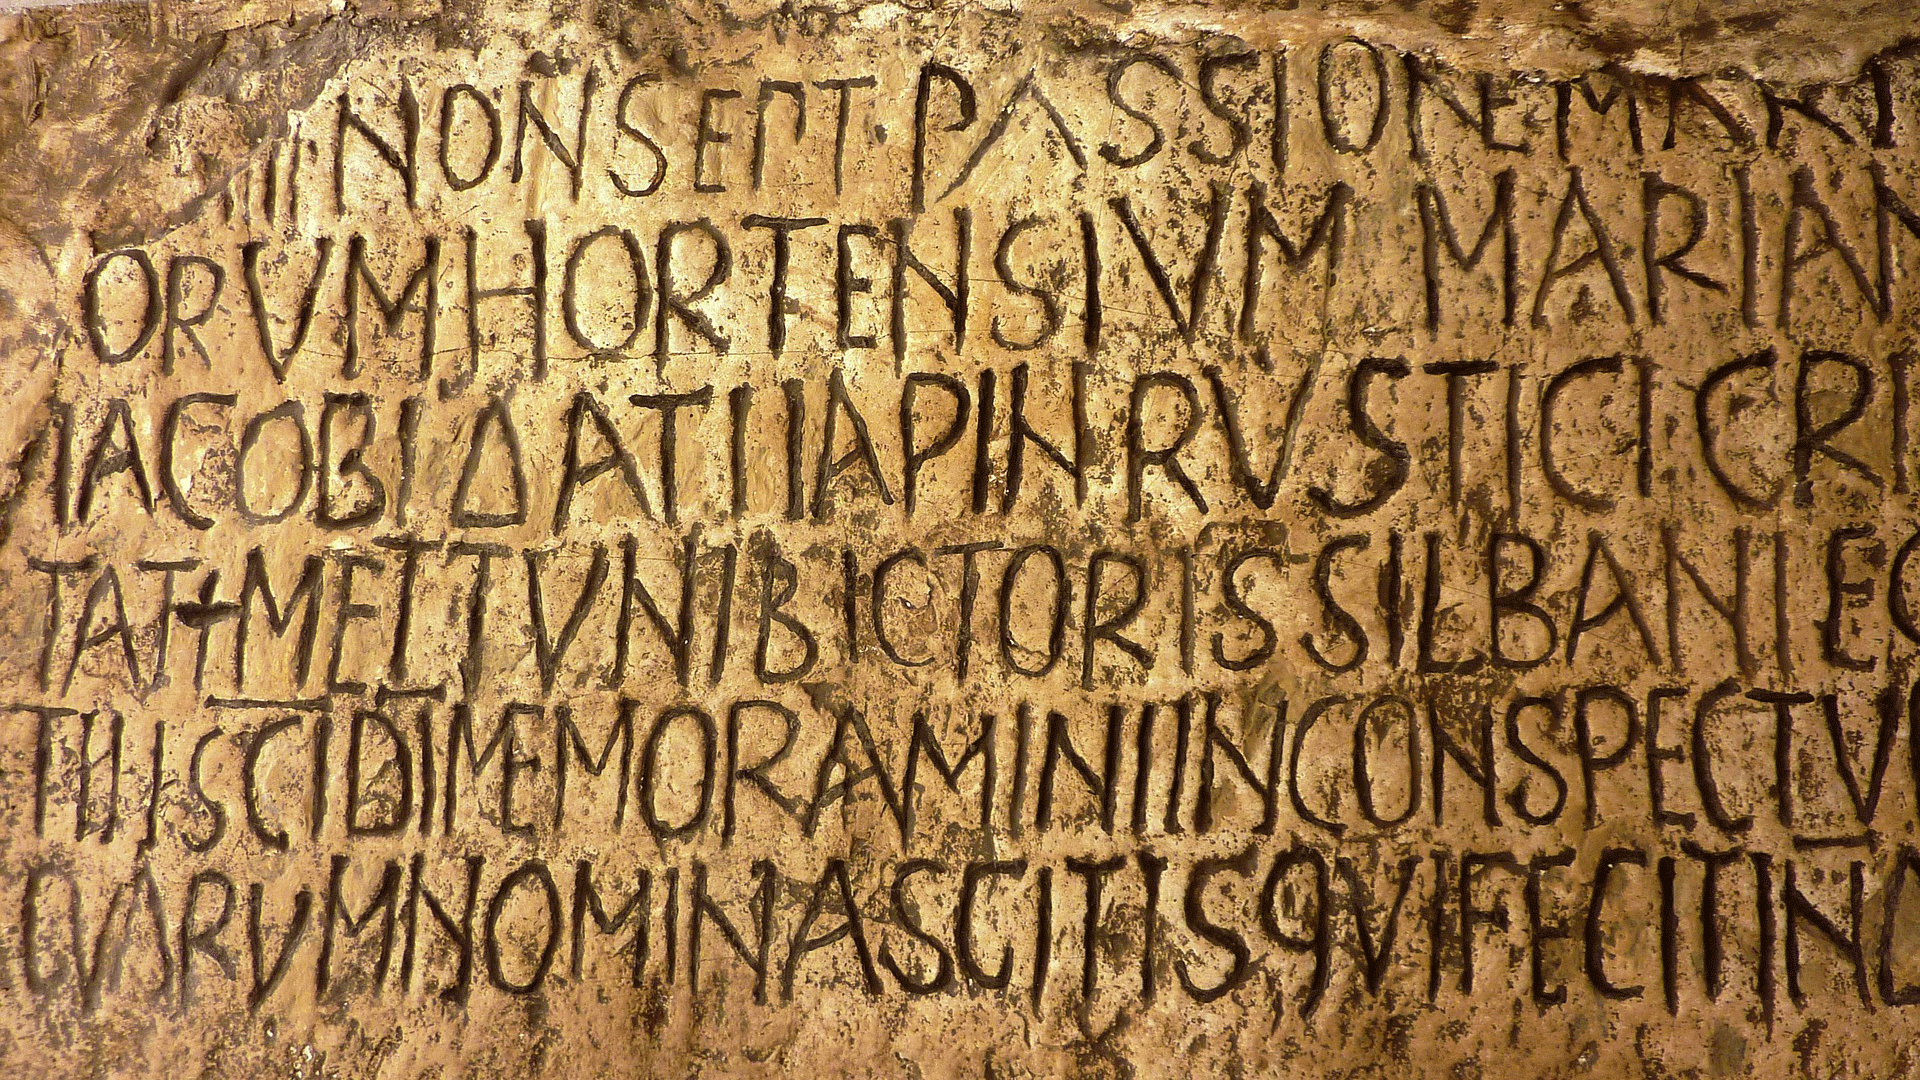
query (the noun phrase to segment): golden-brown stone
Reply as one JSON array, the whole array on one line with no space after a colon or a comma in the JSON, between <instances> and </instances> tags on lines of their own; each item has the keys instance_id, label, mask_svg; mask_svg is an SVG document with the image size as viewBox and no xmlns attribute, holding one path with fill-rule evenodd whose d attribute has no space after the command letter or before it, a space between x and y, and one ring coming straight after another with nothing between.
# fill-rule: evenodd
<instances>
[{"instance_id":1,"label":"golden-brown stone","mask_svg":"<svg viewBox=\"0 0 1920 1080\"><path fill-rule=\"evenodd\" d=\"M223 3L78 6L0 15L0 641L0 1061L22 1076L1227 1075L1907 1075L1920 1066L1920 718L1912 397L1920 240L1920 63L1911 4L1732 5L1709 17L1628 4L1277 4Z\"/></svg>"}]
</instances>

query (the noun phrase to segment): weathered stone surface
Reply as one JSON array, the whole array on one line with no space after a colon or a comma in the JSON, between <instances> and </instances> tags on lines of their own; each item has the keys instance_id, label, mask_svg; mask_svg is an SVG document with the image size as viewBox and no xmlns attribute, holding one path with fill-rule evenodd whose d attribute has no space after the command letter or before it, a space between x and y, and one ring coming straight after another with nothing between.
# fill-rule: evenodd
<instances>
[{"instance_id":1,"label":"weathered stone surface","mask_svg":"<svg viewBox=\"0 0 1920 1080\"><path fill-rule=\"evenodd\" d=\"M382 1076L819 1075L1909 1075L1920 1040L1920 716L1911 404L1920 228L1920 68L1910 4L1737 5L1649 19L1641 4L1424 5L324 4L66 7L0 17L0 634L0 1062L23 1075Z\"/></svg>"}]
</instances>

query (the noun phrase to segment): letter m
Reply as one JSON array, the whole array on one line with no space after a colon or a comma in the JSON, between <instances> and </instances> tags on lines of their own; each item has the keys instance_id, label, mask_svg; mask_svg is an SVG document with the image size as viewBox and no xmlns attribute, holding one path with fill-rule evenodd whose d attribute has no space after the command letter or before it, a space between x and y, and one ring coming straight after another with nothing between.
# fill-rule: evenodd
<instances>
[{"instance_id":1,"label":"letter m","mask_svg":"<svg viewBox=\"0 0 1920 1080\"><path fill-rule=\"evenodd\" d=\"M1269 239L1278 249L1286 269L1299 270L1324 251L1330 281L1341 260L1354 195L1351 186L1342 181L1330 184L1320 213L1306 226L1304 238L1297 242L1285 234L1277 218L1267 205L1265 185L1255 182L1250 186L1242 305L1239 315L1238 330L1243 341L1252 337L1262 280L1262 245Z\"/></svg>"},{"instance_id":2,"label":"letter m","mask_svg":"<svg viewBox=\"0 0 1920 1080\"><path fill-rule=\"evenodd\" d=\"M311 555L306 558L299 580L283 605L276 600L266 566L263 548L256 547L247 555L240 600L240 617L236 631L234 660L236 685L245 687L247 646L257 602L264 612L268 626L276 638L283 638L292 626L296 606L305 603L305 608L297 641L296 685L304 685L309 676L320 615L320 592L322 576L321 556Z\"/></svg>"},{"instance_id":3,"label":"letter m","mask_svg":"<svg viewBox=\"0 0 1920 1080\"><path fill-rule=\"evenodd\" d=\"M366 930L376 916L382 916L380 951L374 974L373 987L376 991L385 980L391 964L397 922L402 876L400 862L391 860L386 864L377 892L356 917L343 901L342 891L349 862L348 856L336 855L332 859L328 891L326 897L321 948L316 970L316 991L323 999L331 983L331 965L337 926L344 925L348 934L357 937Z\"/></svg>"},{"instance_id":4,"label":"letter m","mask_svg":"<svg viewBox=\"0 0 1920 1080\"><path fill-rule=\"evenodd\" d=\"M1504 325L1514 324L1517 300L1518 255L1514 209L1514 172L1508 168L1494 177L1493 207L1470 251L1464 247L1452 221L1444 198L1436 185L1424 182L1416 186L1423 237L1422 252L1425 283L1427 325L1430 331L1439 327L1441 296L1440 263L1442 252L1459 268L1470 271L1478 267L1497 234L1503 251L1501 285Z\"/></svg>"}]
</instances>

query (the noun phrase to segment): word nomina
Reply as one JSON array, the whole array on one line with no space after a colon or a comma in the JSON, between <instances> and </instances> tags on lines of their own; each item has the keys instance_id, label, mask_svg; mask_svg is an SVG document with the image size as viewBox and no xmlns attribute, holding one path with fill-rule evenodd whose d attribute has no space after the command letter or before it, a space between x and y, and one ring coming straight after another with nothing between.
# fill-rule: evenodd
<instances>
[{"instance_id":1,"label":"word nomina","mask_svg":"<svg viewBox=\"0 0 1920 1080\"><path fill-rule=\"evenodd\" d=\"M1905 845L1874 870L1877 912L1867 905L1868 863L1854 859L1842 870L1738 847L1716 850L1688 844L1672 855L1633 846L1550 850L1522 859L1507 851L1448 851L1359 859L1297 839L1184 863L1147 850L1050 864L1014 857L952 863L931 857L900 862L870 882L837 856L792 875L763 858L742 873L705 864L610 868L589 858L558 868L537 856L506 867L480 854L458 859L329 857L324 887L282 879L270 886L225 869L202 869L169 897L150 866L140 866L92 912L71 869L41 861L22 874L18 994L74 1000L89 1013L113 990L186 1010L217 995L252 1011L299 994L321 1002L423 992L460 1007L479 989L514 995L553 994L612 976L636 988L719 979L758 1004L793 1001L796 985L839 984L871 996L1001 992L1007 1006L1039 1012L1053 998L1086 1007L1118 992L1147 1007L1163 997L1183 1007L1265 992L1269 1009L1312 1021L1338 980L1377 999L1383 992L1487 994L1490 979L1512 986L1541 1008L1563 1004L1578 990L1612 1002L1657 995L1674 1015L1685 1000L1756 1002L1767 1025L1774 1023L1783 968L1788 1000L1803 1009L1843 971L1865 1007L1919 1005L1907 888L1920 882L1920 851ZM1625 923L1657 924L1657 944L1645 954L1622 953L1614 943ZM1117 933L1109 923L1123 903L1145 914L1136 934ZM1832 901L1829 880L1844 881L1846 900Z\"/></svg>"}]
</instances>

